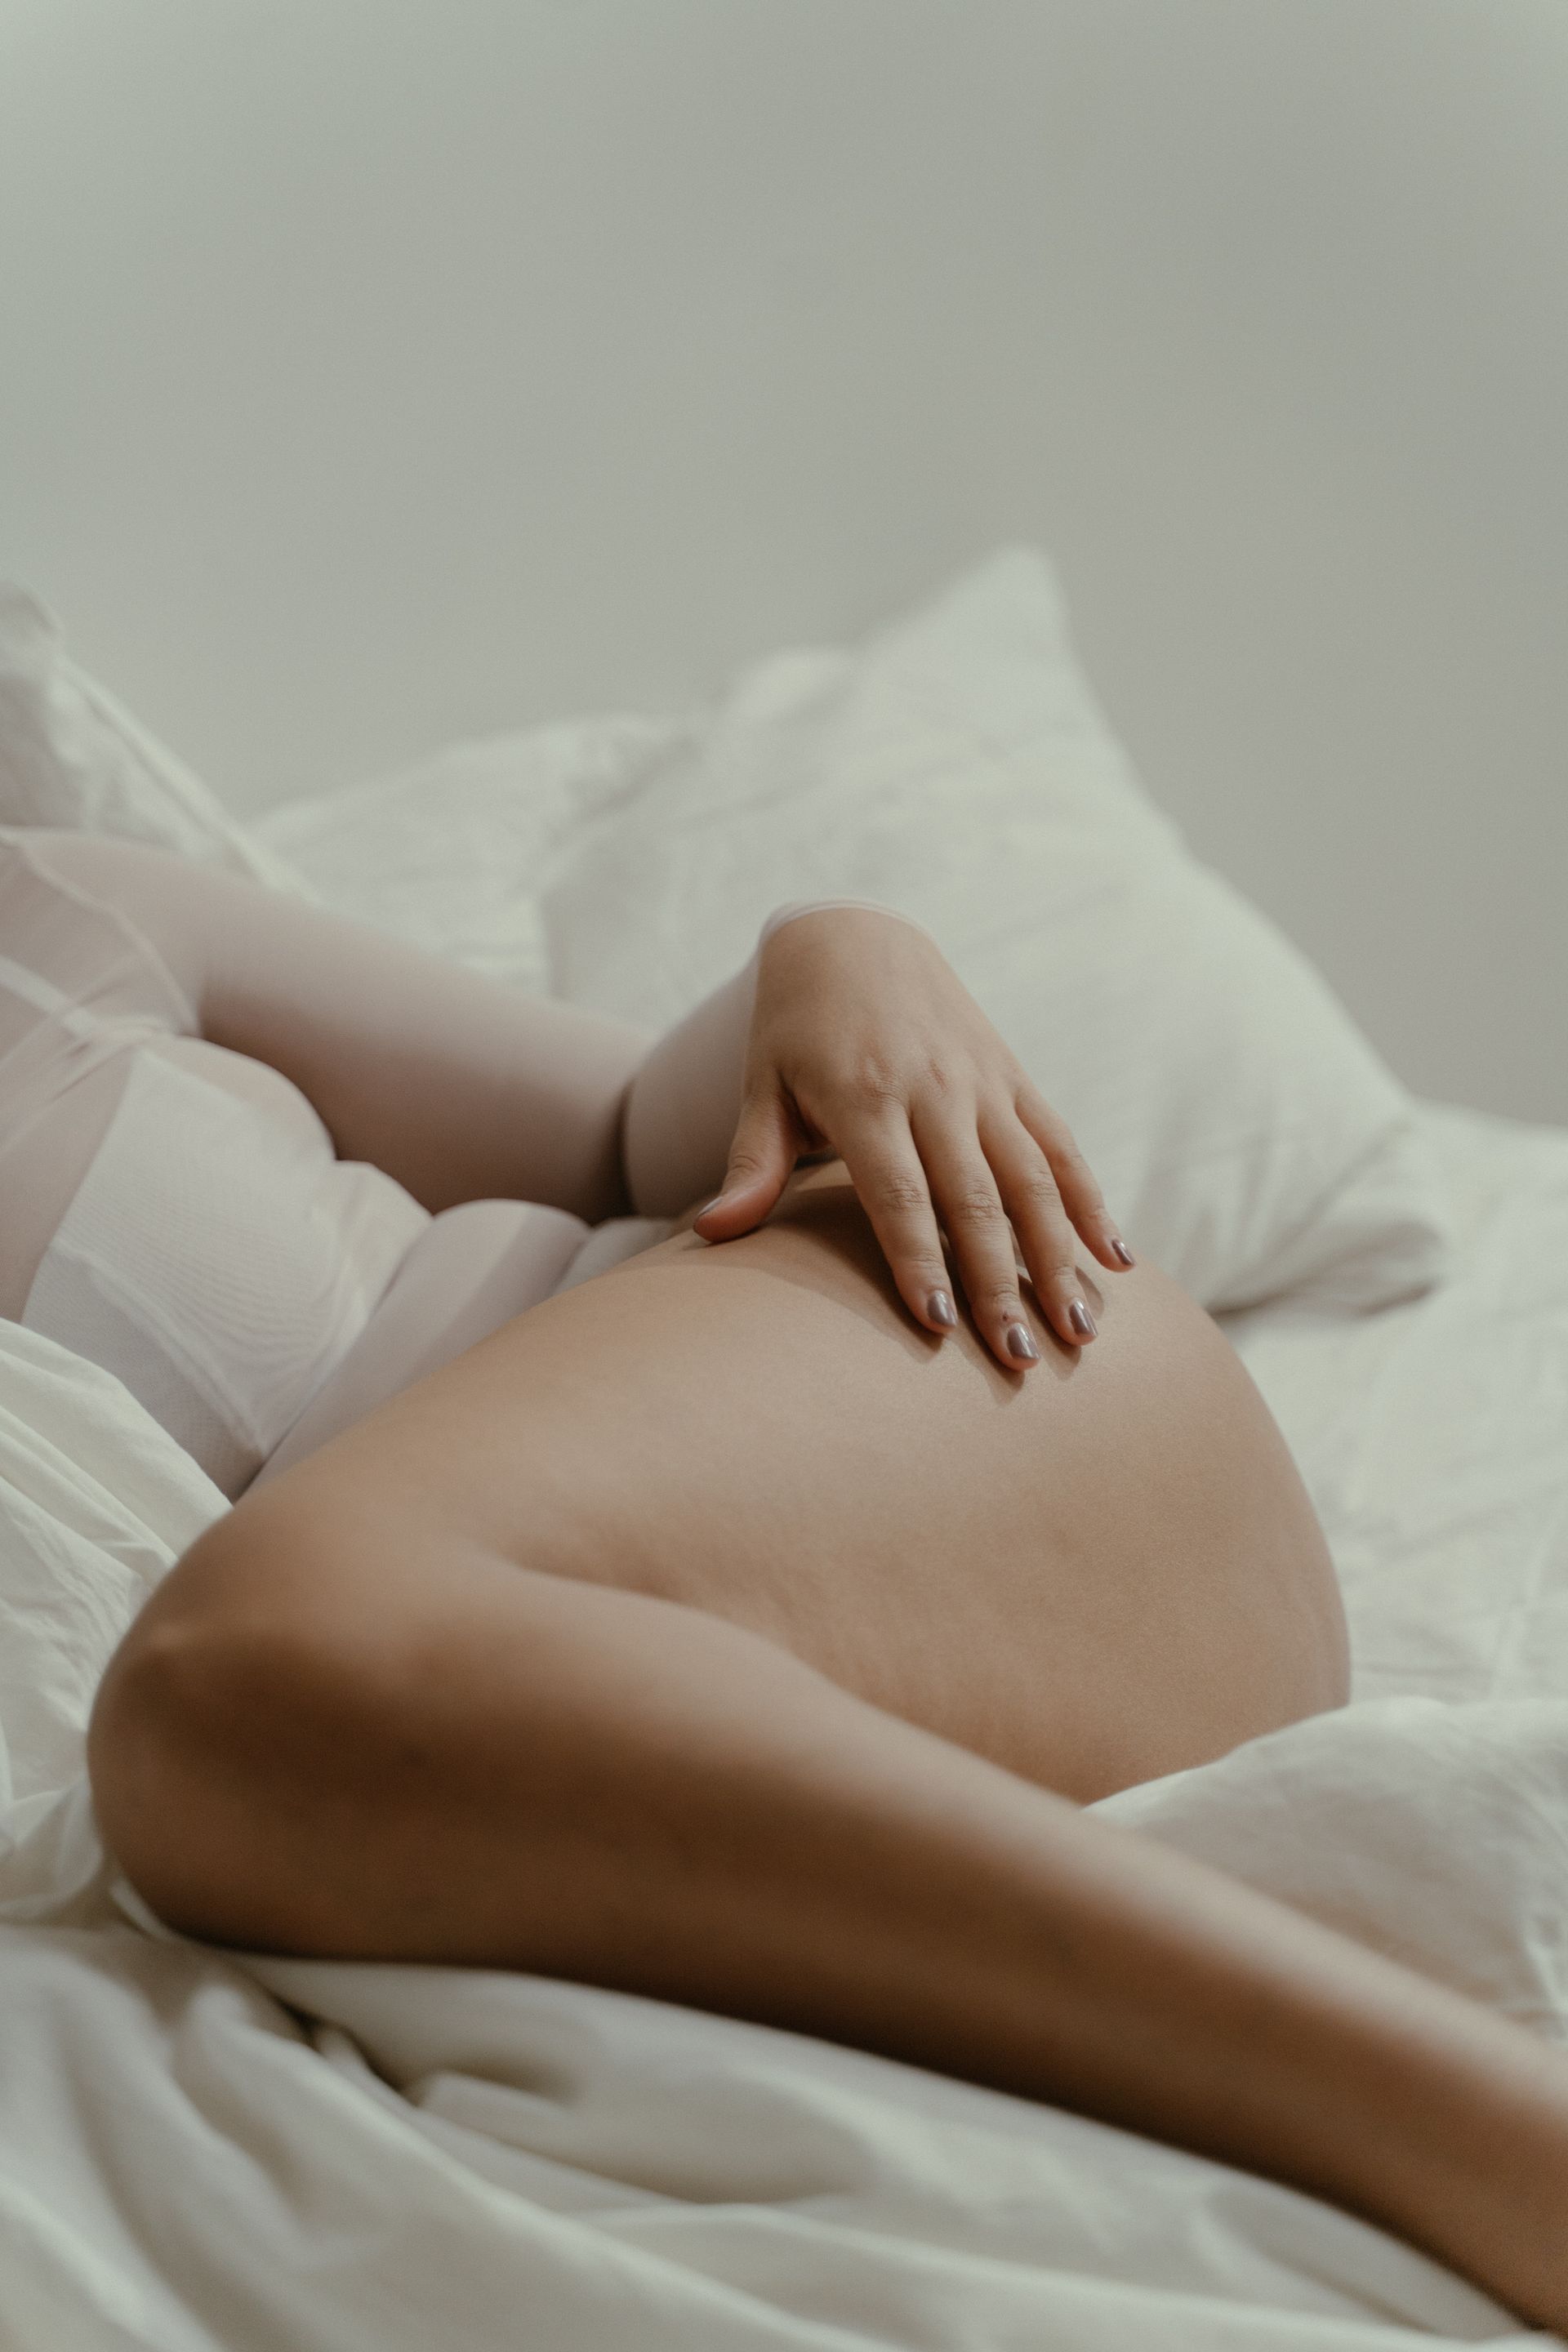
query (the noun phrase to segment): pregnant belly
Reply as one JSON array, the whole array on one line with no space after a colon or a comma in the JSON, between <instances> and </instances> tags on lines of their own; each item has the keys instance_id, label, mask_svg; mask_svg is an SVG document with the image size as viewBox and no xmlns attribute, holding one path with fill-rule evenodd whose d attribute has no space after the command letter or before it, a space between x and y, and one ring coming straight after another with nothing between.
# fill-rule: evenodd
<instances>
[{"instance_id":1,"label":"pregnant belly","mask_svg":"<svg viewBox=\"0 0 1568 2352\"><path fill-rule=\"evenodd\" d=\"M277 1483L328 1478L477 1540L531 1569L622 1586L739 1620L863 1696L1080 1801L1208 1758L1345 1697L1345 1627L1332 1570L1310 1500L1260 1394L1212 1321L1150 1262L1099 1290L1084 1267L1101 1337L1074 1352L1032 1316L1043 1361L1025 1377L1004 1371L968 1325L937 1341L908 1317L840 1162L798 1173L766 1227L716 1248L684 1232L530 1311L370 1413Z\"/></svg>"}]
</instances>

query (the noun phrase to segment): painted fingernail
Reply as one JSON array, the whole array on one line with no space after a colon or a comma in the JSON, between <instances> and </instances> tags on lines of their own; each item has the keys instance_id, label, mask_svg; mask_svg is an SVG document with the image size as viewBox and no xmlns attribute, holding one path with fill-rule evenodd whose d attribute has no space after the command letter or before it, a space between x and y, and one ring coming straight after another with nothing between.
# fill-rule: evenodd
<instances>
[{"instance_id":1,"label":"painted fingernail","mask_svg":"<svg viewBox=\"0 0 1568 2352\"><path fill-rule=\"evenodd\" d=\"M1068 1311L1069 1320L1075 1332L1083 1337L1094 1337L1097 1333L1097 1327L1082 1301L1075 1300L1069 1304Z\"/></svg>"},{"instance_id":2,"label":"painted fingernail","mask_svg":"<svg viewBox=\"0 0 1568 2352\"><path fill-rule=\"evenodd\" d=\"M928 1297L927 1312L931 1319L946 1328L956 1328L957 1318L951 1297L945 1290L936 1288Z\"/></svg>"},{"instance_id":3,"label":"painted fingernail","mask_svg":"<svg viewBox=\"0 0 1568 2352\"><path fill-rule=\"evenodd\" d=\"M1027 1328L1022 1323L1013 1323L1006 1328L1005 1341L1008 1351L1015 1359L1028 1361L1038 1361L1039 1351Z\"/></svg>"},{"instance_id":4,"label":"painted fingernail","mask_svg":"<svg viewBox=\"0 0 1568 2352\"><path fill-rule=\"evenodd\" d=\"M1110 1244L1113 1252L1125 1266L1131 1267L1136 1264L1136 1260L1122 1240L1118 1236L1112 1235Z\"/></svg>"},{"instance_id":5,"label":"painted fingernail","mask_svg":"<svg viewBox=\"0 0 1568 2352\"><path fill-rule=\"evenodd\" d=\"M726 1196L721 1193L711 1200L701 1208L696 1214L699 1219L706 1215L712 1210L720 1205Z\"/></svg>"}]
</instances>

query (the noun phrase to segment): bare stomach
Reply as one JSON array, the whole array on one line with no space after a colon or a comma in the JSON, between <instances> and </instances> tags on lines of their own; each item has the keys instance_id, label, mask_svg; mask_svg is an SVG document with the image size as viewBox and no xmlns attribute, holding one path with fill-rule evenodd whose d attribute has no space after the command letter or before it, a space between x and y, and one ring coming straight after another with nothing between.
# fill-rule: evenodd
<instances>
[{"instance_id":1,"label":"bare stomach","mask_svg":"<svg viewBox=\"0 0 1568 2352\"><path fill-rule=\"evenodd\" d=\"M1025 1376L1004 1372L967 1323L938 1341L908 1318L841 1161L798 1172L765 1227L717 1247L686 1231L530 1311L382 1405L271 1483L256 1507L322 1480L443 1531L466 1534L529 1569L633 1589L731 1618L769 1637L859 1696L1080 1801L1221 1754L1246 1738L1344 1701L1349 1678L1344 1619L1326 1544L1289 1453L1251 1379L1213 1321L1152 1263L1100 1286L1081 1268L1101 1336L1071 1351L1031 1312L1042 1362Z\"/></svg>"}]
</instances>

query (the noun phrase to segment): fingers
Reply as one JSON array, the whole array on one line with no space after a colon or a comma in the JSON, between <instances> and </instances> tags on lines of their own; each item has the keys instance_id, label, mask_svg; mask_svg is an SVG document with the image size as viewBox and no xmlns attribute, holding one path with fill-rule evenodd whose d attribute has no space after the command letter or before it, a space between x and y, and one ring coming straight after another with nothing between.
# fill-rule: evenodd
<instances>
[{"instance_id":1,"label":"fingers","mask_svg":"<svg viewBox=\"0 0 1568 2352\"><path fill-rule=\"evenodd\" d=\"M730 1148L726 1175L721 1190L692 1222L691 1229L703 1240L719 1241L737 1237L762 1223L775 1207L805 1141L790 1105L776 1092L769 1091L747 1097Z\"/></svg>"},{"instance_id":2,"label":"fingers","mask_svg":"<svg viewBox=\"0 0 1568 2352\"><path fill-rule=\"evenodd\" d=\"M1026 1264L1040 1309L1058 1335L1071 1346L1085 1346L1097 1337L1097 1328L1076 1263L1079 1245L1055 1171L1032 1137L1016 1119L993 1114L980 1121L978 1136L986 1166Z\"/></svg>"},{"instance_id":3,"label":"fingers","mask_svg":"<svg viewBox=\"0 0 1568 2352\"><path fill-rule=\"evenodd\" d=\"M952 1247L959 1277L977 1329L999 1362L1016 1372L1039 1360L1039 1349L1022 1290L1009 1212L972 1118L966 1125L916 1126L915 1139L931 1181L934 1205ZM1076 1347L1093 1333L1078 1329L1069 1317L1069 1300L1081 1295L1074 1275L1068 1284L1059 1280L1060 1259L1071 1267L1072 1240L1058 1203L1056 1213L1061 1226L1049 1264L1058 1279L1048 1286L1039 1281L1035 1260L1027 1261L1036 1293L1035 1306L1061 1339ZM1037 1219L1049 1214L1043 1201L1033 1211Z\"/></svg>"},{"instance_id":4,"label":"fingers","mask_svg":"<svg viewBox=\"0 0 1568 2352\"><path fill-rule=\"evenodd\" d=\"M999 1363L1019 1373L1041 1357L1022 1294L1009 1222L990 1168L976 1144L974 1124L947 1123L929 1133L913 1129L901 1106L855 1122L844 1135L839 1151L905 1303L921 1325L936 1334L952 1327L944 1315L953 1297L941 1242L941 1226L948 1231L962 1286L976 1328ZM1063 1302L1064 1337L1078 1341Z\"/></svg>"},{"instance_id":5,"label":"fingers","mask_svg":"<svg viewBox=\"0 0 1568 2352\"><path fill-rule=\"evenodd\" d=\"M1113 1271L1125 1271L1135 1263L1107 1209L1100 1190L1066 1123L1032 1085L1025 1085L1017 1093L1015 1105L1017 1119L1048 1160L1048 1170L1062 1207L1081 1237L1102 1265ZM1037 1275L1034 1259L1026 1249L1032 1274ZM1016 1153L1008 1153L1010 1164L1017 1165Z\"/></svg>"},{"instance_id":6,"label":"fingers","mask_svg":"<svg viewBox=\"0 0 1568 2352\"><path fill-rule=\"evenodd\" d=\"M1037 1096L1025 1095L1016 1105L1000 1099L978 1111L944 1099L938 1117L888 1098L852 1119L835 1118L836 1144L902 1297L918 1324L936 1336L957 1326L958 1315L942 1238L945 1229L963 1297L982 1337L1000 1364L1017 1373L1040 1359L1031 1320L1037 1312L1068 1346L1092 1342L1098 1331L1076 1263L1080 1236L1107 1267L1120 1272L1133 1263L1107 1213L1098 1186L1063 1121ZM756 1229L774 1209L803 1150L815 1138L787 1096L773 1090L748 1098L731 1144L724 1188L690 1223L703 1240L722 1241ZM1026 1304L1016 1257L1021 1254L1034 1297Z\"/></svg>"},{"instance_id":7,"label":"fingers","mask_svg":"<svg viewBox=\"0 0 1568 2352\"><path fill-rule=\"evenodd\" d=\"M936 1335L957 1327L958 1316L925 1171L911 1135L908 1117L901 1106L892 1106L847 1124L838 1151L890 1269L900 1297L919 1324ZM1010 1370L1017 1368L1014 1358L1007 1358Z\"/></svg>"}]
</instances>

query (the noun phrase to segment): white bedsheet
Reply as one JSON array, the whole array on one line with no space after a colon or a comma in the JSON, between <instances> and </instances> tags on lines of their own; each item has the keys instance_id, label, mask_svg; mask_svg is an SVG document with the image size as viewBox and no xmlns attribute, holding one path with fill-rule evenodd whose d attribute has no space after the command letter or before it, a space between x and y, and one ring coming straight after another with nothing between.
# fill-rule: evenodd
<instances>
[{"instance_id":1,"label":"white bedsheet","mask_svg":"<svg viewBox=\"0 0 1568 2352\"><path fill-rule=\"evenodd\" d=\"M588 1988L492 1972L240 1959L117 1925L81 1785L17 1792L1 1822L0 2063L0 2352L142 2347L148 2352L453 2352L913 2348L926 2352L1385 2351L1436 2337L1495 2347L1540 2341L1472 2289L1375 2230L1298 2194L1047 2107L809 2039ZM1343 1575L1357 1654L1354 1704L1105 1807L1406 1957L1562 2040L1568 2019L1568 1135L1428 1107L1459 1221L1455 1276L1427 1298L1364 1317L1263 1308L1229 1326L1301 1461ZM69 1599L101 1614L107 1641L142 1580L183 1546L205 1506L198 1488L150 1472L136 1488L137 1538L121 1542L126 1592ZM59 1756L69 1764L69 1694L59 1701Z\"/></svg>"}]
</instances>

